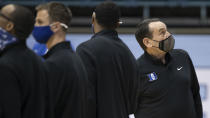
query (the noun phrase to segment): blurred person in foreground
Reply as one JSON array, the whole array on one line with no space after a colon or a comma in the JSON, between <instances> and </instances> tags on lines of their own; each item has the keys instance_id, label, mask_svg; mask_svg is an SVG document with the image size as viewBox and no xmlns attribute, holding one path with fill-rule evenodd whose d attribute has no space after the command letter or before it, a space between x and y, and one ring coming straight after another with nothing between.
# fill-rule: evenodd
<instances>
[{"instance_id":1,"label":"blurred person in foreground","mask_svg":"<svg viewBox=\"0 0 210 118\"><path fill-rule=\"evenodd\" d=\"M92 15L92 22L94 34L91 39L81 44L77 47L76 51L80 56L85 64L88 75L88 79L90 83L89 87L88 100L88 118L128 118L130 114L134 113L135 109L137 94L136 96L137 90L138 78L136 61L133 55L129 49L118 36L116 29L119 25L120 19L120 9L115 3L111 2L104 2L96 6L95 10Z\"/></svg>"},{"instance_id":2,"label":"blurred person in foreground","mask_svg":"<svg viewBox=\"0 0 210 118\"><path fill-rule=\"evenodd\" d=\"M174 49L175 40L172 34L168 32L166 24L158 19L147 19L139 23L136 33L135 33L137 41L144 51L144 54L137 60L138 64L138 68L141 75L140 82L140 86L138 108L137 112L135 114L135 118L203 118L202 105L199 90L199 85L195 70L192 62L187 52L183 50L179 49Z\"/></svg>"},{"instance_id":3,"label":"blurred person in foreground","mask_svg":"<svg viewBox=\"0 0 210 118\"><path fill-rule=\"evenodd\" d=\"M24 7L14 4L10 4L3 7L0 11L0 96L1 94L0 101L0 118L45 118L45 89L46 91L44 68L43 64L40 58L36 54L26 47L26 40L29 35L32 31L34 26L34 17L31 11Z\"/></svg>"},{"instance_id":4,"label":"blurred person in foreground","mask_svg":"<svg viewBox=\"0 0 210 118\"><path fill-rule=\"evenodd\" d=\"M54 2L50 2L36 6L37 13L35 27L32 33L34 37L38 42L46 44L48 51L44 56L45 62L47 69L48 98L47 99L47 118L86 118L86 84L87 78L85 69L79 57L75 54L70 46L70 42L65 40L68 28L70 27L72 16L71 10L62 3Z\"/></svg>"}]
</instances>

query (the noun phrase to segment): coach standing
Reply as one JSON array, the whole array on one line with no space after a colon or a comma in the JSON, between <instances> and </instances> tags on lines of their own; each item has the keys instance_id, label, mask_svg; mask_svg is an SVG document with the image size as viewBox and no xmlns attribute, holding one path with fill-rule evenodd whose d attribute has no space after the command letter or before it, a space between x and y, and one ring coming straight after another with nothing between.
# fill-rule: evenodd
<instances>
[{"instance_id":1,"label":"coach standing","mask_svg":"<svg viewBox=\"0 0 210 118\"><path fill-rule=\"evenodd\" d=\"M138 109L135 115L138 118L202 118L202 105L200 97L198 80L196 75L195 70L189 55L186 51L178 49L173 49L174 47L175 41L172 35L168 31L166 25L158 19L146 19L139 24L136 33L136 38L138 42L145 52L138 60L138 64L141 75L140 82L140 95L139 100Z\"/></svg>"}]
</instances>

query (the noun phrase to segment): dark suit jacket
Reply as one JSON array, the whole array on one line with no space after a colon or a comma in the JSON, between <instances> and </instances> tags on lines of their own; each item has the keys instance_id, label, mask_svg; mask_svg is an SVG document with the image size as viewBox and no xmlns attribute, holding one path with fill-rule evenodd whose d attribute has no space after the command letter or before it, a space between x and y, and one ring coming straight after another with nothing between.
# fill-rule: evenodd
<instances>
[{"instance_id":1,"label":"dark suit jacket","mask_svg":"<svg viewBox=\"0 0 210 118\"><path fill-rule=\"evenodd\" d=\"M18 42L10 45L3 50L5 51L0 52L0 118L44 118L45 116L45 77L43 64L40 58L34 53L26 47L25 43L24 41L20 41Z\"/></svg>"},{"instance_id":2,"label":"dark suit jacket","mask_svg":"<svg viewBox=\"0 0 210 118\"><path fill-rule=\"evenodd\" d=\"M88 97L89 101L88 110L88 118L128 118L129 114L134 113L136 107L138 84L137 64L135 59L133 55L126 45L124 44L118 36L117 32L113 30L103 30L93 36L90 40L79 45L77 52L81 57L86 67L88 74L88 79L91 85L89 87L90 89Z\"/></svg>"},{"instance_id":3,"label":"dark suit jacket","mask_svg":"<svg viewBox=\"0 0 210 118\"><path fill-rule=\"evenodd\" d=\"M78 56L73 52L69 42L61 42L50 49L44 57L46 60L47 73L48 77L47 81L48 85L48 91L49 95L48 100L48 107L50 110L48 118L86 118L86 88L87 77L86 73L85 68L82 63L82 62Z\"/></svg>"}]
</instances>

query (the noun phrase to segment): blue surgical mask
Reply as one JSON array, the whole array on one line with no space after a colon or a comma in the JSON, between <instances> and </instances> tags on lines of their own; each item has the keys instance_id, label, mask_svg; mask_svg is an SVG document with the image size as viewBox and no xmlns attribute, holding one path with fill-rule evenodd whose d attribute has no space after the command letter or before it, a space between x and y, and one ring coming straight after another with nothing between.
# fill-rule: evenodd
<instances>
[{"instance_id":1,"label":"blue surgical mask","mask_svg":"<svg viewBox=\"0 0 210 118\"><path fill-rule=\"evenodd\" d=\"M4 51L2 50L8 45L14 43L18 41L18 39L13 36L2 28L0 26L0 51Z\"/></svg>"},{"instance_id":2,"label":"blue surgical mask","mask_svg":"<svg viewBox=\"0 0 210 118\"><path fill-rule=\"evenodd\" d=\"M36 41L40 43L45 43L46 45L47 42L54 33L51 29L50 26L35 26L33 31L32 34Z\"/></svg>"}]
</instances>

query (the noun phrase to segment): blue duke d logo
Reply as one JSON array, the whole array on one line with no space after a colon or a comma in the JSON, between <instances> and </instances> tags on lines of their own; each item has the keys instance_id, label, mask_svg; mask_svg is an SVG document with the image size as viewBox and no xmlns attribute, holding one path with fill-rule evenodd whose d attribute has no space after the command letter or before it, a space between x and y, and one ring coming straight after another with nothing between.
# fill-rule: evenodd
<instances>
[{"instance_id":1,"label":"blue duke d logo","mask_svg":"<svg viewBox=\"0 0 210 118\"><path fill-rule=\"evenodd\" d=\"M155 72L151 72L153 73L147 74L147 75L149 79L150 82L154 81L158 79L157 74Z\"/></svg>"}]
</instances>

